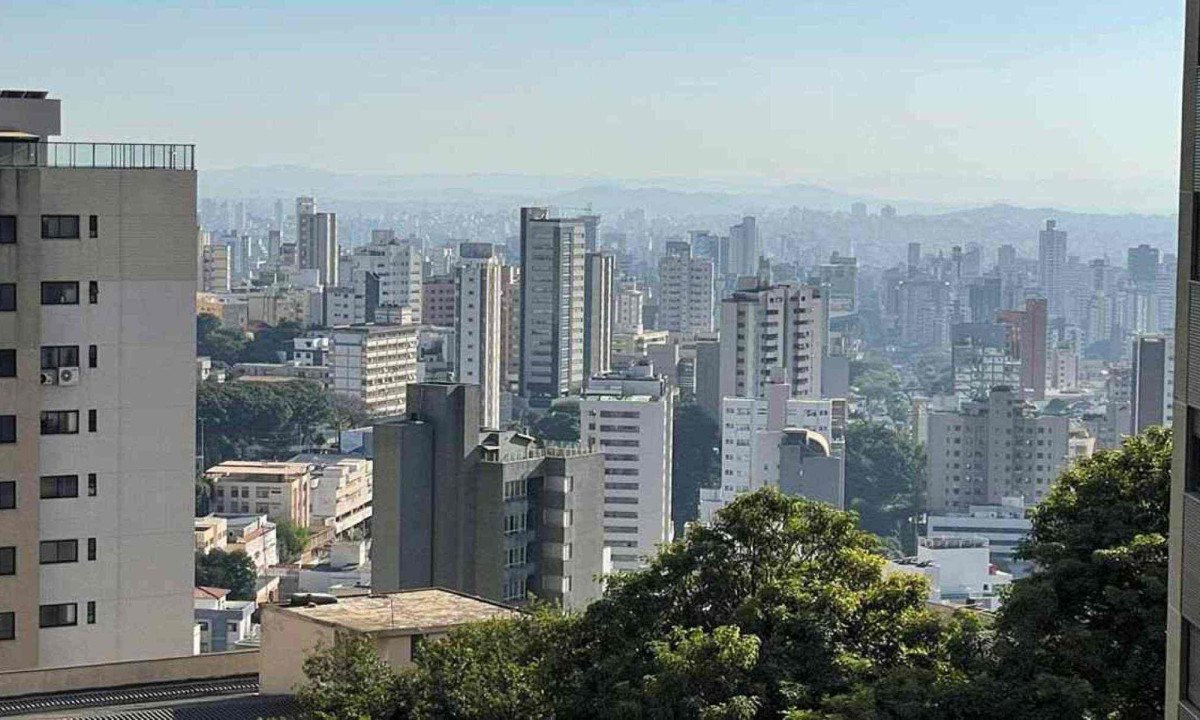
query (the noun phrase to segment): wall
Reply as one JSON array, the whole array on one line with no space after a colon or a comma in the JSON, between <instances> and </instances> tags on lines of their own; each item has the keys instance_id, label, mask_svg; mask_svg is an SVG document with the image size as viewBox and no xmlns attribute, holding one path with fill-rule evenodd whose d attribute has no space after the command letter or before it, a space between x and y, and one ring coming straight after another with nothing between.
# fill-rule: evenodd
<instances>
[{"instance_id":1,"label":"wall","mask_svg":"<svg viewBox=\"0 0 1200 720\"><path fill-rule=\"evenodd\" d=\"M25 695L73 691L167 682L253 675L259 671L260 654L257 649L223 653L215 653L158 659L0 673L0 697L13 697Z\"/></svg>"}]
</instances>

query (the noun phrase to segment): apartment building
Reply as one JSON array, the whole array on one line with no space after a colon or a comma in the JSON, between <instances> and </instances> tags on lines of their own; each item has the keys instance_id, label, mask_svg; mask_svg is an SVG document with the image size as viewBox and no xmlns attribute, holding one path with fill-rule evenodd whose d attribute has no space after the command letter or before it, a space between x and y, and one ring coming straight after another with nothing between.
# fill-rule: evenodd
<instances>
[{"instance_id":1,"label":"apartment building","mask_svg":"<svg viewBox=\"0 0 1200 720\"><path fill-rule=\"evenodd\" d=\"M793 398L819 398L821 367L826 331L825 311L819 288L812 286L771 285L757 278L740 278L737 291L722 301L721 316L720 381L721 397L764 397L777 372L782 372L783 381L791 385Z\"/></svg>"},{"instance_id":2,"label":"apartment building","mask_svg":"<svg viewBox=\"0 0 1200 720\"><path fill-rule=\"evenodd\" d=\"M376 308L407 307L411 310L413 322L422 323L422 290L423 258L418 242L397 240L392 230L372 230L371 243L352 249L347 261L347 273L343 273L343 286L351 290L351 318L345 324L375 323Z\"/></svg>"},{"instance_id":3,"label":"apartment building","mask_svg":"<svg viewBox=\"0 0 1200 720\"><path fill-rule=\"evenodd\" d=\"M1133 365L1131 374L1132 386L1130 392L1130 433L1136 434L1151 426L1160 425L1170 426L1173 422L1174 356L1173 337L1161 335L1139 335L1133 341Z\"/></svg>"},{"instance_id":4,"label":"apartment building","mask_svg":"<svg viewBox=\"0 0 1200 720\"><path fill-rule=\"evenodd\" d=\"M336 213L317 212L315 200L310 197L299 197L296 202L297 226L296 258L298 270L311 270L317 285L325 287L336 287L339 282L339 251L337 239Z\"/></svg>"},{"instance_id":5,"label":"apartment building","mask_svg":"<svg viewBox=\"0 0 1200 720\"><path fill-rule=\"evenodd\" d=\"M427 325L442 327L452 327L455 321L456 297L455 277L448 275L425 277L422 287L422 322Z\"/></svg>"},{"instance_id":6,"label":"apartment building","mask_svg":"<svg viewBox=\"0 0 1200 720\"><path fill-rule=\"evenodd\" d=\"M656 554L659 546L673 538L672 509L672 450L674 390L664 377L655 374L653 364L646 362L624 371L591 378L580 402L580 446L601 452L604 463L604 545L610 549L613 570L637 570Z\"/></svg>"},{"instance_id":7,"label":"apartment building","mask_svg":"<svg viewBox=\"0 0 1200 720\"><path fill-rule=\"evenodd\" d=\"M455 273L456 294L455 345L456 352L455 365L458 382L480 385L483 405L482 421L485 427L500 428L500 396L502 390L507 390L502 373L503 366L501 309L502 305L501 266L492 245L484 243L463 243L460 249L461 262Z\"/></svg>"},{"instance_id":8,"label":"apartment building","mask_svg":"<svg viewBox=\"0 0 1200 720\"><path fill-rule=\"evenodd\" d=\"M310 489L313 483L312 466L303 462L227 461L207 469L205 475L213 484L213 503L217 514L247 514L264 515L276 522L284 520L305 528L310 525Z\"/></svg>"},{"instance_id":9,"label":"apartment building","mask_svg":"<svg viewBox=\"0 0 1200 720\"><path fill-rule=\"evenodd\" d=\"M311 474L309 494L310 507L309 526L316 528L331 528L337 536L354 528L362 526L372 517L373 483L373 465L371 460L358 456L327 454L303 453L289 458L288 463L308 465Z\"/></svg>"},{"instance_id":10,"label":"apartment building","mask_svg":"<svg viewBox=\"0 0 1200 720\"><path fill-rule=\"evenodd\" d=\"M358 325L334 328L327 332L331 342L329 356L333 391L362 400L374 417L405 413L406 387L417 379L417 360L418 326L409 324L401 325Z\"/></svg>"},{"instance_id":11,"label":"apartment building","mask_svg":"<svg viewBox=\"0 0 1200 720\"><path fill-rule=\"evenodd\" d=\"M640 335L643 331L643 317L644 293L638 289L636 281L630 280L621 280L614 299L614 311L613 330L614 334L633 335Z\"/></svg>"},{"instance_id":12,"label":"apartment building","mask_svg":"<svg viewBox=\"0 0 1200 720\"><path fill-rule=\"evenodd\" d=\"M233 284L230 261L229 246L223 243L216 243L208 242L203 245L201 252L201 271L202 285L200 290L213 293L227 293L232 290Z\"/></svg>"},{"instance_id":13,"label":"apartment building","mask_svg":"<svg viewBox=\"0 0 1200 720\"><path fill-rule=\"evenodd\" d=\"M611 369L613 325L613 279L615 263L612 255L604 253L589 253L585 259L584 338L584 369L585 377L606 373Z\"/></svg>"},{"instance_id":14,"label":"apartment building","mask_svg":"<svg viewBox=\"0 0 1200 720\"><path fill-rule=\"evenodd\" d=\"M707 333L713 330L715 288L713 262L708 257L694 257L689 242L667 242L666 254L659 260L659 312L656 323L658 329L693 337L698 333Z\"/></svg>"},{"instance_id":15,"label":"apartment building","mask_svg":"<svg viewBox=\"0 0 1200 720\"><path fill-rule=\"evenodd\" d=\"M51 143L61 128L60 101L38 92L0 91L0 395L0 671L184 655L192 648L192 482L194 450L195 305L197 274L196 177L192 145Z\"/></svg>"}]
</instances>

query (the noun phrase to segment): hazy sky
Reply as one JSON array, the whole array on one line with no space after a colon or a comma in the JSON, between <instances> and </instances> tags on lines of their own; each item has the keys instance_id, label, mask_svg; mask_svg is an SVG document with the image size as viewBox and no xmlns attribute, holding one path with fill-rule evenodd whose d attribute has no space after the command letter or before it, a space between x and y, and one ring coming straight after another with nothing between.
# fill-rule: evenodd
<instances>
[{"instance_id":1,"label":"hazy sky","mask_svg":"<svg viewBox=\"0 0 1200 720\"><path fill-rule=\"evenodd\" d=\"M1182 24L1181 0L1003 0L843 0L723 3L592 0L588 2L288 2L249 10L223 1L186 8L155 2L66 3L0 0L0 85L43 88L63 99L65 137L194 142L201 169L292 164L349 172L428 173L505 172L626 178L697 177L759 183L808 182L879 197L954 202L1007 201L1088 209L1172 211L1176 200Z\"/></svg>"}]
</instances>

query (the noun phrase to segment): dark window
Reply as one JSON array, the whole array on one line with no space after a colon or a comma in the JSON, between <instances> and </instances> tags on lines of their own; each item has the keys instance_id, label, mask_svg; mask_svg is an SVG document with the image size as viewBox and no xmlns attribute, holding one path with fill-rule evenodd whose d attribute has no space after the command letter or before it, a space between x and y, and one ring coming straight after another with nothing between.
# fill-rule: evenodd
<instances>
[{"instance_id":1,"label":"dark window","mask_svg":"<svg viewBox=\"0 0 1200 720\"><path fill-rule=\"evenodd\" d=\"M79 305L79 283L70 281L41 282L41 300L43 305Z\"/></svg>"},{"instance_id":2,"label":"dark window","mask_svg":"<svg viewBox=\"0 0 1200 720\"><path fill-rule=\"evenodd\" d=\"M42 225L42 239L80 239L80 221L78 215L43 215L41 219Z\"/></svg>"},{"instance_id":3,"label":"dark window","mask_svg":"<svg viewBox=\"0 0 1200 720\"><path fill-rule=\"evenodd\" d=\"M95 624L96 620L96 601L88 601L86 605L87 624Z\"/></svg>"},{"instance_id":4,"label":"dark window","mask_svg":"<svg viewBox=\"0 0 1200 720\"><path fill-rule=\"evenodd\" d=\"M79 346L41 346L41 369L46 370L52 370L64 367L79 367Z\"/></svg>"},{"instance_id":5,"label":"dark window","mask_svg":"<svg viewBox=\"0 0 1200 720\"><path fill-rule=\"evenodd\" d=\"M0 547L0 576L11 576L16 574L16 548L11 546L6 547Z\"/></svg>"},{"instance_id":6,"label":"dark window","mask_svg":"<svg viewBox=\"0 0 1200 720\"><path fill-rule=\"evenodd\" d=\"M98 362L98 346L93 344L94 345L89 345L88 354L88 368L97 368Z\"/></svg>"},{"instance_id":7,"label":"dark window","mask_svg":"<svg viewBox=\"0 0 1200 720\"><path fill-rule=\"evenodd\" d=\"M17 310L16 283L0 283L0 311L6 311L11 312Z\"/></svg>"},{"instance_id":8,"label":"dark window","mask_svg":"<svg viewBox=\"0 0 1200 720\"><path fill-rule=\"evenodd\" d=\"M98 488L97 473L88 473L87 480L88 496L93 497L97 496Z\"/></svg>"},{"instance_id":9,"label":"dark window","mask_svg":"<svg viewBox=\"0 0 1200 720\"><path fill-rule=\"evenodd\" d=\"M41 411L41 435L72 434L78 434L79 412L74 410L68 411Z\"/></svg>"},{"instance_id":10,"label":"dark window","mask_svg":"<svg viewBox=\"0 0 1200 720\"><path fill-rule=\"evenodd\" d=\"M87 561L95 561L97 556L97 542L96 538L87 538Z\"/></svg>"},{"instance_id":11,"label":"dark window","mask_svg":"<svg viewBox=\"0 0 1200 720\"><path fill-rule=\"evenodd\" d=\"M1184 695L1189 703L1200 708L1200 629L1184 618L1183 623L1183 643L1185 647L1185 665L1183 681L1184 685Z\"/></svg>"},{"instance_id":12,"label":"dark window","mask_svg":"<svg viewBox=\"0 0 1200 720\"><path fill-rule=\"evenodd\" d=\"M41 499L75 498L79 496L78 475L54 475L40 477L40 495Z\"/></svg>"},{"instance_id":13,"label":"dark window","mask_svg":"<svg viewBox=\"0 0 1200 720\"><path fill-rule=\"evenodd\" d=\"M77 624L77 603L65 603L63 604L41 605L39 615L39 627L46 628L68 626L73 626Z\"/></svg>"},{"instance_id":14,"label":"dark window","mask_svg":"<svg viewBox=\"0 0 1200 720\"><path fill-rule=\"evenodd\" d=\"M78 540L71 539L69 540L60 540L42 541L39 546L39 554L40 564L74 563L78 561Z\"/></svg>"},{"instance_id":15,"label":"dark window","mask_svg":"<svg viewBox=\"0 0 1200 720\"><path fill-rule=\"evenodd\" d=\"M98 300L99 290L97 281L89 281L89 304L97 304Z\"/></svg>"},{"instance_id":16,"label":"dark window","mask_svg":"<svg viewBox=\"0 0 1200 720\"><path fill-rule=\"evenodd\" d=\"M11 640L15 639L15 612L0 612L0 640Z\"/></svg>"},{"instance_id":17,"label":"dark window","mask_svg":"<svg viewBox=\"0 0 1200 720\"><path fill-rule=\"evenodd\" d=\"M0 443L15 443L17 439L16 426L16 415L0 415Z\"/></svg>"},{"instance_id":18,"label":"dark window","mask_svg":"<svg viewBox=\"0 0 1200 720\"><path fill-rule=\"evenodd\" d=\"M97 430L98 418L96 409L88 409L88 432L96 432Z\"/></svg>"},{"instance_id":19,"label":"dark window","mask_svg":"<svg viewBox=\"0 0 1200 720\"><path fill-rule=\"evenodd\" d=\"M1185 488L1188 492L1200 493L1200 411L1189 407L1187 411L1188 431L1186 442L1187 464L1187 471L1184 478Z\"/></svg>"},{"instance_id":20,"label":"dark window","mask_svg":"<svg viewBox=\"0 0 1200 720\"><path fill-rule=\"evenodd\" d=\"M89 238L93 239L98 238L98 215L89 215Z\"/></svg>"},{"instance_id":21,"label":"dark window","mask_svg":"<svg viewBox=\"0 0 1200 720\"><path fill-rule=\"evenodd\" d=\"M16 505L16 485L15 481L0 481L0 510L11 509L15 509Z\"/></svg>"},{"instance_id":22,"label":"dark window","mask_svg":"<svg viewBox=\"0 0 1200 720\"><path fill-rule=\"evenodd\" d=\"M0 349L0 377L17 377L17 372L16 349Z\"/></svg>"},{"instance_id":23,"label":"dark window","mask_svg":"<svg viewBox=\"0 0 1200 720\"><path fill-rule=\"evenodd\" d=\"M14 244L17 242L16 229L17 225L16 220L16 216L8 215L0 215L0 244Z\"/></svg>"}]
</instances>

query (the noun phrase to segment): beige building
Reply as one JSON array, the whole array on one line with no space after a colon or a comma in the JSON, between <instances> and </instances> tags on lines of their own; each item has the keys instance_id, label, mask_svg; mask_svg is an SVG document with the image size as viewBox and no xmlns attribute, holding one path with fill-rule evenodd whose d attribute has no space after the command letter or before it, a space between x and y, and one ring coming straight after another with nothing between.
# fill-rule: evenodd
<instances>
[{"instance_id":1,"label":"beige building","mask_svg":"<svg viewBox=\"0 0 1200 720\"><path fill-rule=\"evenodd\" d=\"M312 477L309 495L310 501L310 526L315 527L331 527L337 536L371 519L372 506L373 462L362 457L331 454L300 454L291 458L289 462L310 465Z\"/></svg>"},{"instance_id":2,"label":"beige building","mask_svg":"<svg viewBox=\"0 0 1200 720\"><path fill-rule=\"evenodd\" d=\"M225 518L210 515L203 517L194 518L194 546L196 551L206 554L213 550L227 550L227 522Z\"/></svg>"},{"instance_id":3,"label":"beige building","mask_svg":"<svg viewBox=\"0 0 1200 720\"><path fill-rule=\"evenodd\" d=\"M659 311L656 327L689 337L713 331L714 301L714 272L712 260L706 257L693 257L690 244L686 242L667 242L666 254L659 261Z\"/></svg>"},{"instance_id":4,"label":"beige building","mask_svg":"<svg viewBox=\"0 0 1200 720\"><path fill-rule=\"evenodd\" d=\"M42 93L0 92L0 671L184 655L192 649L192 538L187 534L193 506L196 250L196 177L192 145L48 143L60 130L60 103Z\"/></svg>"},{"instance_id":5,"label":"beige building","mask_svg":"<svg viewBox=\"0 0 1200 720\"><path fill-rule=\"evenodd\" d=\"M309 495L312 478L311 466L305 462L228 461L207 469L206 476L214 482L214 506L217 514L267 515L272 521L286 520L302 527L308 527L310 519L310 502Z\"/></svg>"},{"instance_id":6,"label":"beige building","mask_svg":"<svg viewBox=\"0 0 1200 720\"><path fill-rule=\"evenodd\" d=\"M488 428L500 428L500 395L503 384L501 348L501 266L492 245L484 243L462 243L460 251L461 263L455 273L456 295L456 369L458 382L479 385L481 389L483 408L482 424Z\"/></svg>"},{"instance_id":7,"label":"beige building","mask_svg":"<svg viewBox=\"0 0 1200 720\"><path fill-rule=\"evenodd\" d=\"M261 613L262 636L259 678L260 691L263 695L289 694L305 682L302 663L317 647L331 645L339 633L367 636L373 641L379 657L397 669L411 664L416 642L436 639L467 623L513 616L517 612L507 606L459 593L441 589L424 589L378 595L344 598L333 604L292 607L264 606Z\"/></svg>"},{"instance_id":8,"label":"beige building","mask_svg":"<svg viewBox=\"0 0 1200 720\"><path fill-rule=\"evenodd\" d=\"M405 413L406 387L417 379L417 359L418 325L354 325L335 328L330 331L331 349L329 358L333 391L361 399L373 415L378 417Z\"/></svg>"}]
</instances>

